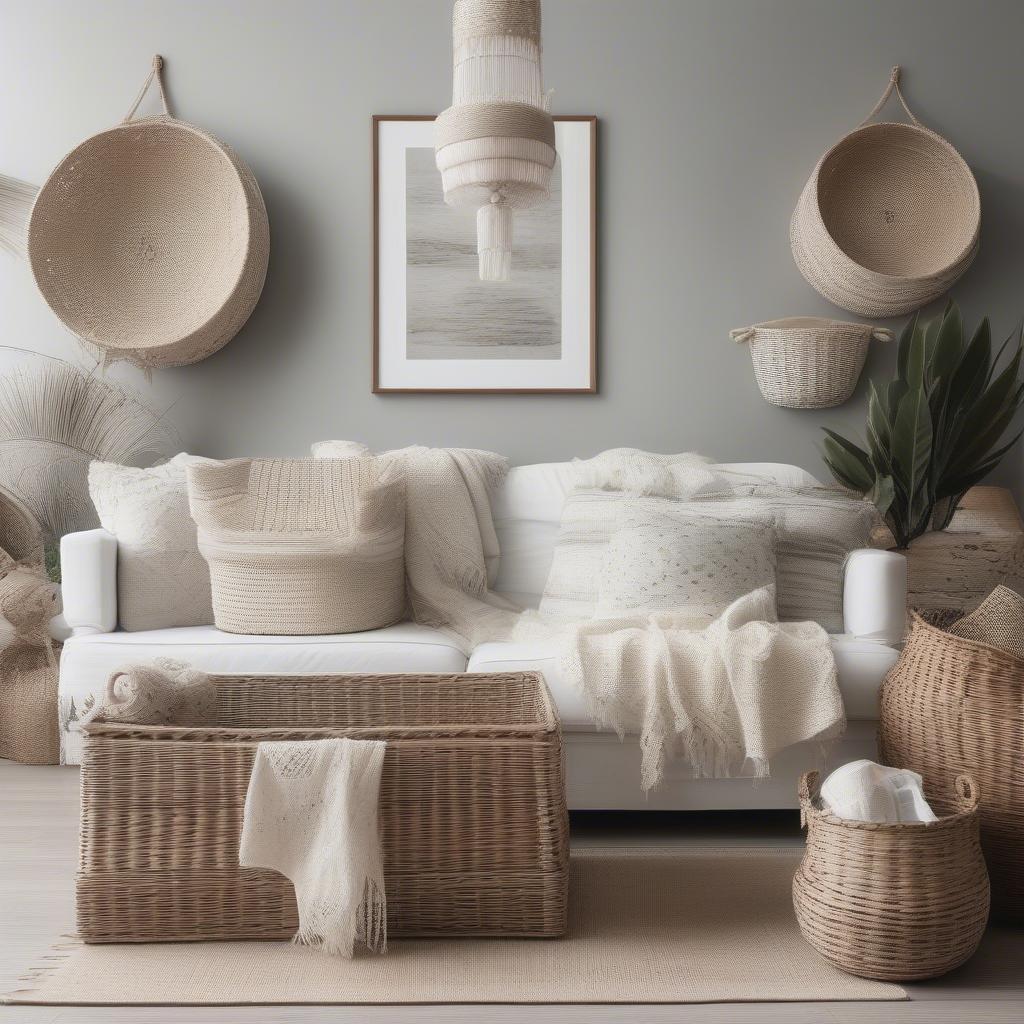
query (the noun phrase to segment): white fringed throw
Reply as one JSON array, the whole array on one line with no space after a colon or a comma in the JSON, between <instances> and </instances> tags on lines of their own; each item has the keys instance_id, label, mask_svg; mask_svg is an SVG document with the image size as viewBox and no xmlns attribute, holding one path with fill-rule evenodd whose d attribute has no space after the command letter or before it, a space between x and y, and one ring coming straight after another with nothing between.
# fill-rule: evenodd
<instances>
[{"instance_id":1,"label":"white fringed throw","mask_svg":"<svg viewBox=\"0 0 1024 1024\"><path fill-rule=\"evenodd\" d=\"M294 883L299 920L295 942L320 948L324 952L351 958L357 940L376 953L386 951L386 899L378 821L378 798L386 744L378 741L327 739L259 743L245 804L239 859L240 865L277 870Z\"/></svg>"}]
</instances>

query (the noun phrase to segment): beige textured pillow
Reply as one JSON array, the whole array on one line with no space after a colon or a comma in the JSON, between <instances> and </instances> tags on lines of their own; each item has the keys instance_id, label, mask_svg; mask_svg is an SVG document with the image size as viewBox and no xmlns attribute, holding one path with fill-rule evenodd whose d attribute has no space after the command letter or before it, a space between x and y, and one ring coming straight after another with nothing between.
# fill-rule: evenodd
<instances>
[{"instance_id":1,"label":"beige textured pillow","mask_svg":"<svg viewBox=\"0 0 1024 1024\"><path fill-rule=\"evenodd\" d=\"M601 564L596 618L643 614L669 609L685 610L695 622L710 623L737 599L766 586L775 591L776 571L774 519L770 518L719 518L701 513L653 510L625 515L604 550Z\"/></svg>"},{"instance_id":2,"label":"beige textured pillow","mask_svg":"<svg viewBox=\"0 0 1024 1024\"><path fill-rule=\"evenodd\" d=\"M89 471L89 491L103 528L115 536L118 542L117 567L118 617L122 630L138 631L213 623L209 570L198 549L196 526L190 516L186 480L186 465L206 461L183 453L163 465L142 469L104 462L92 461Z\"/></svg>"},{"instance_id":3,"label":"beige textured pillow","mask_svg":"<svg viewBox=\"0 0 1024 1024\"><path fill-rule=\"evenodd\" d=\"M345 633L381 628L402 618L404 611L404 481L400 462L358 457L338 459L245 459L188 467L188 485L192 515L199 529L199 548L210 567L215 624L222 630L237 633L287 635Z\"/></svg>"}]
</instances>

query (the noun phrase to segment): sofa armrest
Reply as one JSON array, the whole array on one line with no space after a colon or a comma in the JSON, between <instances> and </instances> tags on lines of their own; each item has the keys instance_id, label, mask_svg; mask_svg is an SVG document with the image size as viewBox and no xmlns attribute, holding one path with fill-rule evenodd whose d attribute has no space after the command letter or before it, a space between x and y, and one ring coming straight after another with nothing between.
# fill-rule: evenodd
<instances>
[{"instance_id":1,"label":"sofa armrest","mask_svg":"<svg viewBox=\"0 0 1024 1024\"><path fill-rule=\"evenodd\" d=\"M846 563L844 577L844 628L846 633L864 639L876 640L889 644L902 643L906 632L907 560L902 554L878 549L859 549L850 554Z\"/></svg>"},{"instance_id":2,"label":"sofa armrest","mask_svg":"<svg viewBox=\"0 0 1024 1024\"><path fill-rule=\"evenodd\" d=\"M60 544L63 612L64 618L73 635L113 632L117 625L117 541L113 535L101 528L68 534L63 537Z\"/></svg>"}]
</instances>

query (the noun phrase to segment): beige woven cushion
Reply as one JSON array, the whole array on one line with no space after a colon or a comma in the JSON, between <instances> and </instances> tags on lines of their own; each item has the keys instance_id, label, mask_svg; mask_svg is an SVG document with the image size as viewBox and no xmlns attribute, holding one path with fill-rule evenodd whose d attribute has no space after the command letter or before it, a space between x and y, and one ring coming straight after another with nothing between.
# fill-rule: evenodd
<instances>
[{"instance_id":1,"label":"beige woven cushion","mask_svg":"<svg viewBox=\"0 0 1024 1024\"><path fill-rule=\"evenodd\" d=\"M188 464L208 461L182 453L163 465L142 469L94 460L89 467L89 492L103 528L114 535L118 542L117 586L119 623L123 630L136 631L209 624L213 621L209 571L199 551L196 528L189 511L185 469Z\"/></svg>"},{"instance_id":2,"label":"beige woven cushion","mask_svg":"<svg viewBox=\"0 0 1024 1024\"><path fill-rule=\"evenodd\" d=\"M625 515L603 552L596 617L652 613L663 609L686 609L697 622L710 623L735 600L763 587L775 587L776 575L774 518L726 518L665 508L639 511Z\"/></svg>"},{"instance_id":3,"label":"beige woven cushion","mask_svg":"<svg viewBox=\"0 0 1024 1024\"><path fill-rule=\"evenodd\" d=\"M974 611L958 620L948 628L948 632L964 638L991 645L1024 659L1024 597L1006 586L999 585L992 592Z\"/></svg>"},{"instance_id":4,"label":"beige woven cushion","mask_svg":"<svg viewBox=\"0 0 1024 1024\"><path fill-rule=\"evenodd\" d=\"M341 459L261 460L242 459L188 467L188 484L192 515L199 529L199 548L210 567L215 625L222 630L237 633L285 635L346 633L381 628L402 618L404 610L404 483L400 463L358 457Z\"/></svg>"}]
</instances>

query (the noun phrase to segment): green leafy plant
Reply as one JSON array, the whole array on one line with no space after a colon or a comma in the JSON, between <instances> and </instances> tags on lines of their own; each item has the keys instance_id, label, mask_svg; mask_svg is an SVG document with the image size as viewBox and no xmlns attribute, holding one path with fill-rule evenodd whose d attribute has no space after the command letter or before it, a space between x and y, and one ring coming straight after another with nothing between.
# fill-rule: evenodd
<instances>
[{"instance_id":1,"label":"green leafy plant","mask_svg":"<svg viewBox=\"0 0 1024 1024\"><path fill-rule=\"evenodd\" d=\"M870 381L866 449L826 428L823 455L827 465L838 482L870 498L884 519L901 550L926 531L946 529L966 491L983 480L1024 432L1018 433L1007 443L1003 440L1024 400L1024 383L1020 378L1023 339L1020 325L993 356L990 323L985 317L966 344L961 313L951 301L941 316L924 325L916 314L900 334L896 377L880 390Z\"/></svg>"}]
</instances>

